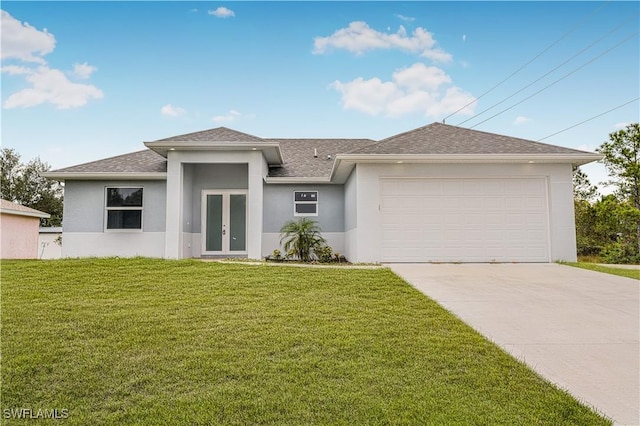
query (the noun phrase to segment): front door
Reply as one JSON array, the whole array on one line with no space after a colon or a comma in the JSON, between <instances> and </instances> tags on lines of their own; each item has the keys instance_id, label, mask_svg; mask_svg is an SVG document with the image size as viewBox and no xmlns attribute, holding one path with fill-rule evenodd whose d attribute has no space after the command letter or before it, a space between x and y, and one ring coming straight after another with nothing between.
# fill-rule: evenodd
<instances>
[{"instance_id":1,"label":"front door","mask_svg":"<svg viewBox=\"0 0 640 426\"><path fill-rule=\"evenodd\" d=\"M242 255L247 253L246 245L247 223L246 218L247 214L246 191L240 191L236 190L230 191L204 190L202 194L202 253L214 255Z\"/></svg>"}]
</instances>

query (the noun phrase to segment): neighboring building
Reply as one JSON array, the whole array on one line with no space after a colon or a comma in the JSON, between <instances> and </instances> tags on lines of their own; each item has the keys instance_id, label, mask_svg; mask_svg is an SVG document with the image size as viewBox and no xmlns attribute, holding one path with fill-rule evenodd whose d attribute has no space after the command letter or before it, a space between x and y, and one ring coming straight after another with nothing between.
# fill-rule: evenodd
<instances>
[{"instance_id":1,"label":"neighboring building","mask_svg":"<svg viewBox=\"0 0 640 426\"><path fill-rule=\"evenodd\" d=\"M572 186L572 167L598 160L600 155L562 147L435 123L379 141L364 139L265 139L222 127L145 143L146 150L44 173L45 177L65 181L63 256L144 256L174 258L200 257L210 255L261 258L279 247L279 230L287 220L309 216L317 221L330 245L352 262L547 262L576 259L576 250Z\"/></svg>"},{"instance_id":2,"label":"neighboring building","mask_svg":"<svg viewBox=\"0 0 640 426\"><path fill-rule=\"evenodd\" d=\"M57 259L62 257L62 227L41 227L39 230L39 259Z\"/></svg>"},{"instance_id":3,"label":"neighboring building","mask_svg":"<svg viewBox=\"0 0 640 426\"><path fill-rule=\"evenodd\" d=\"M3 259L31 259L38 258L38 247L39 249L38 236L39 224L41 218L50 218L49 214L17 204L6 200L0 199L0 228L1 252L0 257Z\"/></svg>"}]
</instances>

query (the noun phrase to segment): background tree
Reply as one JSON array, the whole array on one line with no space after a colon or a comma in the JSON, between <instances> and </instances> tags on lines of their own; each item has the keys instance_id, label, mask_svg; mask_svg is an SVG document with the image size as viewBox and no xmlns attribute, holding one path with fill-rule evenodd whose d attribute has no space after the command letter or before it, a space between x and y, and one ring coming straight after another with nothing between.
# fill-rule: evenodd
<instances>
[{"instance_id":1,"label":"background tree","mask_svg":"<svg viewBox=\"0 0 640 426\"><path fill-rule=\"evenodd\" d=\"M50 171L50 165L41 161L38 156L24 165L21 161L20 155L13 149L3 148L0 152L0 197L6 200L17 202L27 207L33 208L51 214L50 219L41 219L41 226L60 226L62 222L63 198L62 186L57 182L42 177L40 173Z\"/></svg>"},{"instance_id":2,"label":"background tree","mask_svg":"<svg viewBox=\"0 0 640 426\"><path fill-rule=\"evenodd\" d=\"M634 123L621 130L609 134L609 141L603 143L597 150L604 156L603 161L612 180L608 183L616 186L616 195L625 209L624 218L635 218L635 228L634 249L636 254L640 253L640 123Z\"/></svg>"}]
</instances>

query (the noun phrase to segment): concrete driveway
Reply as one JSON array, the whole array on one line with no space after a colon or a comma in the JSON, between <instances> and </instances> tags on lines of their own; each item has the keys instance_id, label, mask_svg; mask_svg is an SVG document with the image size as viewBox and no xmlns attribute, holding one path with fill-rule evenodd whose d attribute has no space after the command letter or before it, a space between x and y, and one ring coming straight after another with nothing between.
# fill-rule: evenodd
<instances>
[{"instance_id":1,"label":"concrete driveway","mask_svg":"<svg viewBox=\"0 0 640 426\"><path fill-rule=\"evenodd\" d=\"M572 395L614 420L616 424L640 425L640 337L639 289L640 281L556 264L388 264L391 269L415 287L436 301L515 357L523 361L548 380L569 391Z\"/></svg>"}]
</instances>

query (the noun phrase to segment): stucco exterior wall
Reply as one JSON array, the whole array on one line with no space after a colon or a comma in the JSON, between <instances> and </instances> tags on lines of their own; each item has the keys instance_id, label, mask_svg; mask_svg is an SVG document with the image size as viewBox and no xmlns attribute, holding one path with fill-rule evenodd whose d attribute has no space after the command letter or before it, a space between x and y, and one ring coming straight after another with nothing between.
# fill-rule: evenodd
<instances>
[{"instance_id":1,"label":"stucco exterior wall","mask_svg":"<svg viewBox=\"0 0 640 426\"><path fill-rule=\"evenodd\" d=\"M110 256L139 256L164 257L164 237L165 227L166 197L166 181L66 181L64 192L63 235L62 257ZM142 230L130 230L105 231L105 191L105 187L143 187L143 209Z\"/></svg>"},{"instance_id":2,"label":"stucco exterior wall","mask_svg":"<svg viewBox=\"0 0 640 426\"><path fill-rule=\"evenodd\" d=\"M62 249L61 244L57 243L55 240L63 234L61 232L57 233L47 233L39 232L38 253L38 258L43 259L57 259L62 257Z\"/></svg>"},{"instance_id":3,"label":"stucco exterior wall","mask_svg":"<svg viewBox=\"0 0 640 426\"><path fill-rule=\"evenodd\" d=\"M38 257L38 240L39 218L0 213L1 253L1 259L33 259Z\"/></svg>"},{"instance_id":4,"label":"stucco exterior wall","mask_svg":"<svg viewBox=\"0 0 640 426\"><path fill-rule=\"evenodd\" d=\"M358 164L355 171L358 186L356 208L357 227L348 236L347 252L350 261L361 262L376 262L381 258L380 247L380 235L381 231L379 207L380 201L380 191L379 184L380 178L401 177L433 177L437 178L454 177L521 177L526 176L547 178L548 190L550 254L551 261L576 261L576 247L572 190L572 173L570 164ZM357 247L356 251L350 248Z\"/></svg>"}]
</instances>

